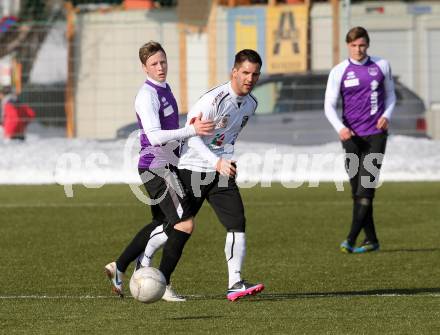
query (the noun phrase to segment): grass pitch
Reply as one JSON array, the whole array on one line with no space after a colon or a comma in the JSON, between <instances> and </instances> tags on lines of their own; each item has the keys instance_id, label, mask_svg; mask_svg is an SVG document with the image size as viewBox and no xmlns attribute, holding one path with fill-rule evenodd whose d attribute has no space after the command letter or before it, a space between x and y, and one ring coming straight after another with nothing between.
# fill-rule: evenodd
<instances>
[{"instance_id":1,"label":"grass pitch","mask_svg":"<svg viewBox=\"0 0 440 335\"><path fill-rule=\"evenodd\" d=\"M225 233L209 206L204 206L197 218L196 229L172 278L177 291L188 296L187 303L158 303L145 305L128 298L122 300L111 296L109 286L103 272L103 265L116 258L133 236L150 218L148 207L136 200L127 185L110 185L96 190L74 185L74 198L65 198L62 186L1 186L0 191L0 250L1 254L0 334L102 334L111 332L137 334L431 334L440 334L440 246L439 241L440 183L386 183L378 190L375 211L378 234L382 248L380 252L362 255L345 255L338 252L338 246L348 233L351 209L349 187L345 184L345 192L337 192L333 184L322 184L317 188L286 189L279 185L263 188L241 189L247 213L247 254L244 275L249 281L263 281L267 287L261 295L231 303L226 300L227 270L223 253Z\"/></svg>"}]
</instances>

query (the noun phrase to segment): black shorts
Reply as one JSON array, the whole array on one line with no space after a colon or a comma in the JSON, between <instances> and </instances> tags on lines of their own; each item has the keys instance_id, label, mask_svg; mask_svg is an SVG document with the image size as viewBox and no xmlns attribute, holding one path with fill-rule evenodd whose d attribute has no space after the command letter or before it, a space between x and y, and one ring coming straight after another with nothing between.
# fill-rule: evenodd
<instances>
[{"instance_id":1,"label":"black shorts","mask_svg":"<svg viewBox=\"0 0 440 335\"><path fill-rule=\"evenodd\" d=\"M364 136L354 136L350 139L342 142L346 157L345 160L345 167L350 179L353 198L359 198L363 197L368 198L374 198L376 186L378 185L379 174L382 164L383 156L385 152L388 133L381 133L379 134Z\"/></svg>"},{"instance_id":2,"label":"black shorts","mask_svg":"<svg viewBox=\"0 0 440 335\"><path fill-rule=\"evenodd\" d=\"M173 167L164 167L166 168L150 169L140 169L138 170L145 188L150 198L150 205L153 218L153 221L157 221L165 224L169 223L172 225L188 219L192 216L189 196L186 194L178 177L176 171L177 169Z\"/></svg>"},{"instance_id":3,"label":"black shorts","mask_svg":"<svg viewBox=\"0 0 440 335\"><path fill-rule=\"evenodd\" d=\"M211 206L214 210L219 220L226 229L231 232L245 232L245 219L243 202L237 185L236 184L235 178L231 178L220 176L218 172L197 172L185 169L179 169L178 172L179 177L183 184L184 188L190 199L192 211L194 216L198 213L205 199L209 202Z\"/></svg>"}]
</instances>

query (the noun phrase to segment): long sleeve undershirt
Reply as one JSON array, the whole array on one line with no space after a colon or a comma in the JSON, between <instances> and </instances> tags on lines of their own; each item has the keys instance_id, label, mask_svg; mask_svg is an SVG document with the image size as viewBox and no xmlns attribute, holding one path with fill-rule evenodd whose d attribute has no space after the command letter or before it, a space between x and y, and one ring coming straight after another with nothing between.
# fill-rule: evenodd
<instances>
[{"instance_id":1,"label":"long sleeve undershirt","mask_svg":"<svg viewBox=\"0 0 440 335\"><path fill-rule=\"evenodd\" d=\"M157 96L154 92L147 90L141 90L136 97L135 106L135 110L141 121L144 131L152 146L165 144L170 141L175 140L181 140L196 135L196 131L194 125L188 125L182 128L169 130L165 130L161 128L159 115L160 103ZM161 87L166 87L166 83L162 83L148 78L148 80Z\"/></svg>"},{"instance_id":2,"label":"long sleeve undershirt","mask_svg":"<svg viewBox=\"0 0 440 335\"><path fill-rule=\"evenodd\" d=\"M345 126L337 115L337 102L340 96L340 87L345 68L348 66L348 59L334 67L330 72L327 84L324 107L326 116L329 121L338 134ZM385 110L382 116L390 120L396 103L396 99L393 80L391 70L388 62L384 60L380 60L376 63L381 69L384 75L385 99ZM368 60L368 57L361 62L350 59L351 62L355 64L362 65ZM377 60L374 57L373 60Z\"/></svg>"}]
</instances>

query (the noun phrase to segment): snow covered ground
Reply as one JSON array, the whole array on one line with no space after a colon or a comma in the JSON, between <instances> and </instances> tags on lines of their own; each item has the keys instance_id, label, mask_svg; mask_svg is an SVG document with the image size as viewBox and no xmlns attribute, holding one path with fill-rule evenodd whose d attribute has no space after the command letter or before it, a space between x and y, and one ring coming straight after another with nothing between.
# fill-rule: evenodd
<instances>
[{"instance_id":1,"label":"snow covered ground","mask_svg":"<svg viewBox=\"0 0 440 335\"><path fill-rule=\"evenodd\" d=\"M95 187L110 183L126 183L136 184L140 182L136 167L137 161L138 139L100 141L96 140L68 139L60 137L49 137L30 133L25 143L5 142L0 141L0 184L83 184L90 187ZM285 187L297 187L303 184L316 187L319 182L330 181L340 185L342 181L348 180L343 166L343 154L340 143L336 142L318 146L294 146L259 143L237 142L234 157L238 162L238 180L242 187L251 187L259 183L267 187L273 182L282 182ZM381 174L381 181L440 181L440 141L397 136L390 136Z\"/></svg>"}]
</instances>

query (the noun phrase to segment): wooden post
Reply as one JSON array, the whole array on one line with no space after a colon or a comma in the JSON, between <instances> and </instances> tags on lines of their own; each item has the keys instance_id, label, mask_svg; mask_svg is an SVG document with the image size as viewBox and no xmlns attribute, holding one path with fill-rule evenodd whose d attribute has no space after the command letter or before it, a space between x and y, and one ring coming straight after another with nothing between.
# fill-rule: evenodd
<instances>
[{"instance_id":1,"label":"wooden post","mask_svg":"<svg viewBox=\"0 0 440 335\"><path fill-rule=\"evenodd\" d=\"M13 87L14 85L15 93L18 95L20 95L22 91L22 64L18 62L16 58L14 56L12 63L12 71L11 76Z\"/></svg>"},{"instance_id":2,"label":"wooden post","mask_svg":"<svg viewBox=\"0 0 440 335\"><path fill-rule=\"evenodd\" d=\"M217 0L214 0L212 3L210 12L208 20L207 32L208 44L208 68L209 66L208 82L210 87L215 86L217 83L217 33L216 24L217 16L216 18L217 10Z\"/></svg>"},{"instance_id":3,"label":"wooden post","mask_svg":"<svg viewBox=\"0 0 440 335\"><path fill-rule=\"evenodd\" d=\"M186 25L183 23L179 23L178 28L179 26L179 69L180 91L180 112L184 114L188 113L188 89L187 84L188 86L187 73L187 63L186 30Z\"/></svg>"},{"instance_id":4,"label":"wooden post","mask_svg":"<svg viewBox=\"0 0 440 335\"><path fill-rule=\"evenodd\" d=\"M340 57L340 33L339 28L340 24L339 5L339 0L331 0L332 10L332 37L333 54L332 52L333 65L337 65L339 63Z\"/></svg>"},{"instance_id":5,"label":"wooden post","mask_svg":"<svg viewBox=\"0 0 440 335\"><path fill-rule=\"evenodd\" d=\"M67 64L67 80L65 92L65 104L66 126L66 138L73 138L75 134L74 109L74 65L74 46L75 24L75 10L72 3L69 1L65 3L65 7L67 14L67 32L66 30L67 38L68 55Z\"/></svg>"},{"instance_id":6,"label":"wooden post","mask_svg":"<svg viewBox=\"0 0 440 335\"><path fill-rule=\"evenodd\" d=\"M312 29L311 10L312 0L304 0L304 4L307 8L307 36L308 36L306 46L306 53L307 57L306 66L306 70L309 71L312 69L312 59L311 55L312 49L312 33L313 33Z\"/></svg>"}]
</instances>

